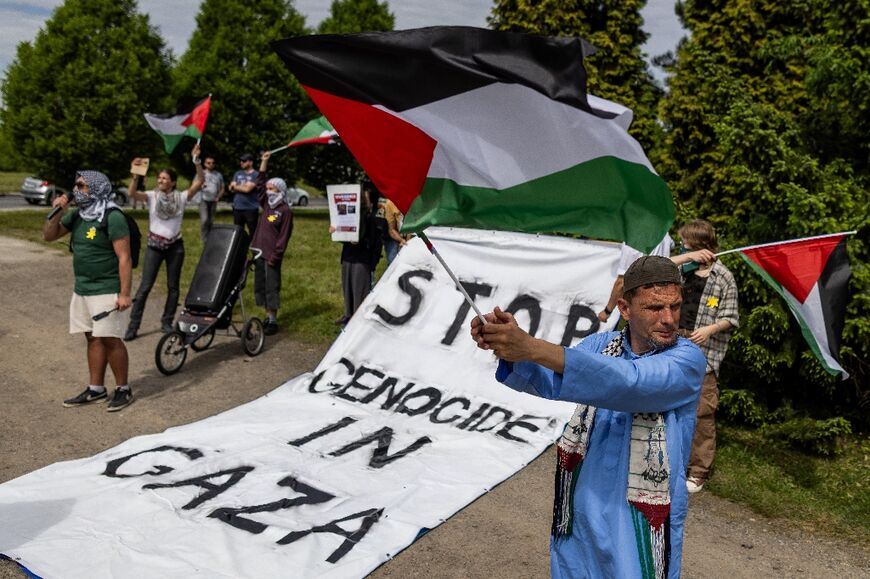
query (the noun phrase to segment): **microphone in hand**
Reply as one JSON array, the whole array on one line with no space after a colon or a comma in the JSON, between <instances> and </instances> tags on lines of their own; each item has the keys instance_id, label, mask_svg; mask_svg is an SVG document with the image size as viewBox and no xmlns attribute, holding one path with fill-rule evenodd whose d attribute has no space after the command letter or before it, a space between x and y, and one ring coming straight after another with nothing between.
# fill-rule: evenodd
<instances>
[{"instance_id":1,"label":"microphone in hand","mask_svg":"<svg viewBox=\"0 0 870 579\"><path fill-rule=\"evenodd\" d=\"M64 209L64 205L59 204L54 206L47 216L45 220L49 221L56 215ZM67 198L67 204L70 199L70 193L64 193L63 196Z\"/></svg>"}]
</instances>

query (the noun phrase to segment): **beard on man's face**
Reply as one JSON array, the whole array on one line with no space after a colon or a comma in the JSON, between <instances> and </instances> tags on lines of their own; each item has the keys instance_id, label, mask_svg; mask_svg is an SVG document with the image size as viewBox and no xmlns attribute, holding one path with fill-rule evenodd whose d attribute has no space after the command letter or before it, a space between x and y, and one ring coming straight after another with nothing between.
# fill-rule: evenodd
<instances>
[{"instance_id":1,"label":"beard on man's face","mask_svg":"<svg viewBox=\"0 0 870 579\"><path fill-rule=\"evenodd\" d=\"M660 350L671 346L675 344L678 338L678 334L674 333L673 338L667 341L660 340L655 338L651 336L647 338L647 342L652 349Z\"/></svg>"}]
</instances>

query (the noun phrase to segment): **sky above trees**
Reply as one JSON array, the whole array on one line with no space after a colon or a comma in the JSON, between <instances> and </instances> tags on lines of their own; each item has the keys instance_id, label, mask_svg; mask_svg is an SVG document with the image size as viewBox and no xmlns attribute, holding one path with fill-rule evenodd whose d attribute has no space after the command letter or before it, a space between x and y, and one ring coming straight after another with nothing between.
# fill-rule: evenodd
<instances>
[{"instance_id":1,"label":"sky above trees","mask_svg":"<svg viewBox=\"0 0 870 579\"><path fill-rule=\"evenodd\" d=\"M467 25L484 27L493 4L492 0L443 0L439 2L428 0L394 0L389 3L391 10L396 17L396 29L412 28L436 25ZM5 77L6 70L14 58L18 42L33 40L37 32L58 5L62 4L62 0L22 0L15 2L0 1L0 78ZM180 57L186 49L194 24L194 18L199 6L199 2L170 0L138 0L139 8L144 13L149 14L152 24L156 25L176 57ZM649 0L643 12L646 30L652 35L644 49L650 56L673 50L682 33L673 9L674 0ZM295 0L295 6L306 18L308 27L314 27L327 16L331 2L327 0ZM661 71L653 70L660 79Z\"/></svg>"}]
</instances>

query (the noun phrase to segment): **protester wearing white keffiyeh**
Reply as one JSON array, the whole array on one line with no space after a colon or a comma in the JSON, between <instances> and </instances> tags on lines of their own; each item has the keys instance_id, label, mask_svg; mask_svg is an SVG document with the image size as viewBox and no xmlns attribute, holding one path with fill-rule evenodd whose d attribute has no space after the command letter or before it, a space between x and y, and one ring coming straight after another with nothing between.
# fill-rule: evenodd
<instances>
[{"instance_id":1,"label":"protester wearing white keffiyeh","mask_svg":"<svg viewBox=\"0 0 870 579\"><path fill-rule=\"evenodd\" d=\"M161 320L161 328L163 332L171 331L180 296L180 279L185 253L181 230L185 206L199 190L204 182L204 173L199 158L199 147L197 143L192 152L197 174L189 189L183 192L176 191L177 176L174 170L166 168L158 172L157 186L153 191L139 192L138 187L138 178L132 177L129 189L131 198L146 202L149 209L149 229L142 270L142 279L136 294L129 324L124 339L130 341L137 337L148 296L153 286L162 263L166 262L167 278L167 296ZM139 158L133 160L134 166L142 162Z\"/></svg>"}]
</instances>

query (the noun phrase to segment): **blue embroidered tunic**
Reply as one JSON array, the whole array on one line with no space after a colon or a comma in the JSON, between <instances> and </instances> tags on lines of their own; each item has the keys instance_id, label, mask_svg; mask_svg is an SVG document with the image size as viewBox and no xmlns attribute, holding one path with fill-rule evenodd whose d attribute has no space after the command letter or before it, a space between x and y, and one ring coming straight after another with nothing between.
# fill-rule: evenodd
<instances>
[{"instance_id":1,"label":"blue embroidered tunic","mask_svg":"<svg viewBox=\"0 0 870 579\"><path fill-rule=\"evenodd\" d=\"M565 371L562 375L530 362L507 363L501 360L495 378L512 389L545 398L595 405L597 409L588 449L574 493L572 534L551 539L551 576L556 579L607 578L630 578L642 576L630 508L626 498L632 414L639 412L661 412L664 416L670 471L670 545L669 578L679 578L684 524L689 504L685 476L694 430L698 399L706 365L705 358L697 345L681 337L675 345L664 350L639 356L631 351L629 338L625 340L623 356L617 358L601 355L601 351L617 334L613 332L590 335L574 348L565 348Z\"/></svg>"}]
</instances>

